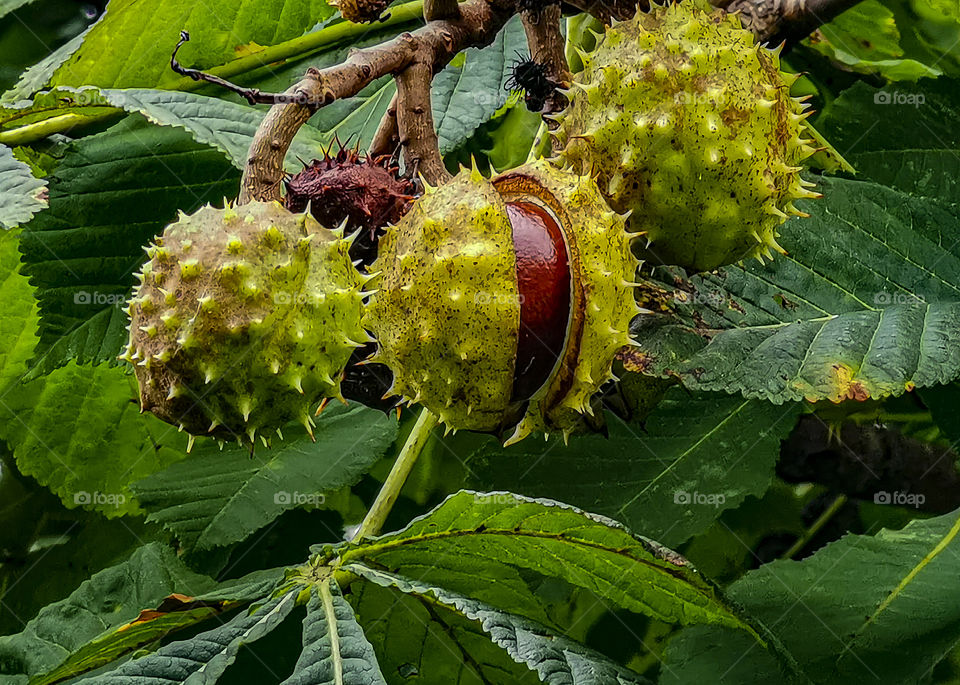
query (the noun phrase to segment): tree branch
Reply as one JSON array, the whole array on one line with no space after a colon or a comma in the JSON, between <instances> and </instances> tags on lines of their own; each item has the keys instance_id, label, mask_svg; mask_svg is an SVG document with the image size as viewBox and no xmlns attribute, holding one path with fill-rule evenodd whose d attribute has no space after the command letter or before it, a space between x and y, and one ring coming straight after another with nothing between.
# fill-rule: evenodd
<instances>
[{"instance_id":1,"label":"tree branch","mask_svg":"<svg viewBox=\"0 0 960 685\"><path fill-rule=\"evenodd\" d=\"M391 155L400 145L398 122L398 97L395 93L368 148L368 156L375 158L385 155Z\"/></svg>"},{"instance_id":2,"label":"tree branch","mask_svg":"<svg viewBox=\"0 0 960 685\"><path fill-rule=\"evenodd\" d=\"M513 4L505 0L471 0L459 6L459 15L455 18L429 22L426 26L412 33L405 33L383 44L353 51L344 63L317 71L284 93L298 103L275 107L261 125L253 142L241 185L241 201L280 199L279 180L282 175L282 162L292 139L291 130L295 133L317 108L334 100L353 96L372 81L386 74L397 74L415 62L426 67L434 74L445 66L458 52L468 47L488 45L514 12Z\"/></svg>"},{"instance_id":3,"label":"tree branch","mask_svg":"<svg viewBox=\"0 0 960 685\"><path fill-rule=\"evenodd\" d=\"M429 21L456 18L459 14L458 0L424 0L424 17Z\"/></svg>"},{"instance_id":4,"label":"tree branch","mask_svg":"<svg viewBox=\"0 0 960 685\"><path fill-rule=\"evenodd\" d=\"M238 91L250 101L276 103L261 125L251 147L241 186L241 201L279 199L282 163L294 134L317 109L335 100L351 97L371 82L387 74L396 74L399 91L397 105L390 108L397 114L401 141L405 143L406 160L418 165L428 179L443 179L445 174L438 151L427 150L419 136L425 135L435 144L436 132L425 128L425 121L432 122L428 81L463 48L488 46L508 19L519 11L512 0L470 0L457 6L455 16L432 21L415 32L403 34L383 44L353 51L345 62L322 70L310 69L305 78L282 94L267 94L256 91ZM740 11L744 22L761 42L779 42L784 39L796 40L859 0L712 0L718 5L726 2L728 11ZM524 25L532 51L558 73L563 72L568 81L559 30L559 6L547 6L538 11L539 18L524 11ZM588 11L607 23L612 18L625 19L633 16L638 6L647 8L647 0L568 0L569 5ZM393 139L393 123L384 121L376 137L378 149ZM445 14L453 11L452 0L432 0L430 14ZM420 111L409 111L409 97Z\"/></svg>"},{"instance_id":5,"label":"tree branch","mask_svg":"<svg viewBox=\"0 0 960 685\"><path fill-rule=\"evenodd\" d=\"M433 76L432 65L418 62L407 67L396 78L398 89L398 101L403 104L398 113L398 119L400 142L404 150L407 173L420 173L429 184L438 185L449 180L450 176L446 170L439 151L438 138L434 124L431 100L431 84Z\"/></svg>"}]
</instances>

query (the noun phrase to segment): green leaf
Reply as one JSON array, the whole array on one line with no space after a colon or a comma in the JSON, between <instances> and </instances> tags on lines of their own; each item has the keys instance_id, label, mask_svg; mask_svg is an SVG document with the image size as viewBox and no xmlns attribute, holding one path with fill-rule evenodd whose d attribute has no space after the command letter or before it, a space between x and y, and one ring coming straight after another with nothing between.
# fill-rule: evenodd
<instances>
[{"instance_id":1,"label":"green leaf","mask_svg":"<svg viewBox=\"0 0 960 685\"><path fill-rule=\"evenodd\" d=\"M355 483L392 445L397 435L397 421L381 412L357 405L328 407L317 421L316 442L311 441L300 426L290 427L285 433L286 439L274 442L272 448L251 454L247 448L232 446L220 451L214 440L203 440L197 444L189 458L134 484L132 489L141 505L149 512L148 520L160 523L177 535L184 545L204 550L242 540L286 511L298 506L323 504L325 494Z\"/></svg>"},{"instance_id":2,"label":"green leaf","mask_svg":"<svg viewBox=\"0 0 960 685\"><path fill-rule=\"evenodd\" d=\"M531 618L515 600L529 593L513 574L503 575L502 569L524 569L590 589L602 600L665 622L686 625L700 623L723 625L743 630L765 644L759 633L724 602L720 594L694 571L682 557L644 538L635 537L615 522L550 500L535 500L508 493L482 493L463 491L451 496L430 513L415 520L403 530L376 539L337 547L343 570L351 571L354 564L390 569L424 583L441 586Z\"/></svg>"},{"instance_id":3,"label":"green leaf","mask_svg":"<svg viewBox=\"0 0 960 685\"><path fill-rule=\"evenodd\" d=\"M33 292L25 276L20 274L20 257L18 247L20 231L0 232L0 400L5 389L25 372L36 343L36 334L38 323L38 314Z\"/></svg>"},{"instance_id":4,"label":"green leaf","mask_svg":"<svg viewBox=\"0 0 960 685\"><path fill-rule=\"evenodd\" d=\"M491 121L489 125L497 127L490 133L494 144L486 151L489 162L497 170L512 169L526 162L542 122L540 115L527 109L522 99L518 99L517 103L507 108L505 113Z\"/></svg>"},{"instance_id":5,"label":"green leaf","mask_svg":"<svg viewBox=\"0 0 960 685\"><path fill-rule=\"evenodd\" d=\"M828 133L831 140L846 150L860 177L915 195L954 202L960 201L960 135L956 132L960 126L960 99L957 94L960 83L957 79L940 79L936 81L925 80L915 85L903 84L878 88L859 82L832 101L818 122ZM863 125L863 111L870 112L868 127Z\"/></svg>"},{"instance_id":6,"label":"green leaf","mask_svg":"<svg viewBox=\"0 0 960 685\"><path fill-rule=\"evenodd\" d=\"M45 196L46 182L33 176L28 165L17 160L10 148L0 145L0 228L13 228L27 222L32 216L46 207L47 203Z\"/></svg>"},{"instance_id":7,"label":"green leaf","mask_svg":"<svg viewBox=\"0 0 960 685\"><path fill-rule=\"evenodd\" d=\"M19 469L56 493L68 508L80 506L97 510L109 517L139 512L139 508L127 485L184 458L185 439L175 429L150 415L139 414L134 380L121 368L80 366L71 363L44 378L9 388L0 398L0 436L13 450Z\"/></svg>"},{"instance_id":8,"label":"green leaf","mask_svg":"<svg viewBox=\"0 0 960 685\"><path fill-rule=\"evenodd\" d=\"M93 85L103 87L151 87L175 83L180 77L169 68L170 56L182 30L187 30L191 37L178 56L182 63L201 68L221 64L239 55L298 37L324 19L334 15L334 10L323 0L212 0L199 4L185 0L113 0L104 16L87 36L82 46L56 73L53 80L54 85Z\"/></svg>"},{"instance_id":9,"label":"green leaf","mask_svg":"<svg viewBox=\"0 0 960 685\"><path fill-rule=\"evenodd\" d=\"M335 580L332 578L313 587L307 606L307 614L303 622L303 650L292 675L283 681L283 685L386 685L371 644L366 638L354 615L352 607L344 599L341 591Z\"/></svg>"},{"instance_id":10,"label":"green leaf","mask_svg":"<svg viewBox=\"0 0 960 685\"><path fill-rule=\"evenodd\" d=\"M635 333L659 370L670 369L681 374L687 387L700 390L722 390L773 401L877 398L949 381L960 376L960 285L960 246L953 237L960 222L960 207L919 198L872 183L822 178L823 200L803 203L812 218L787 221L780 241L789 253L764 266L729 267L714 275L685 278L667 269L657 274L664 286L658 301L686 319L686 326L678 327L662 316L640 317Z\"/></svg>"},{"instance_id":11,"label":"green leaf","mask_svg":"<svg viewBox=\"0 0 960 685\"><path fill-rule=\"evenodd\" d=\"M94 27L91 26L52 52L39 62L25 70L20 76L16 84L10 89L0 95L0 105L9 105L29 99L46 86L56 69L74 53L82 44L87 34Z\"/></svg>"},{"instance_id":12,"label":"green leaf","mask_svg":"<svg viewBox=\"0 0 960 685\"><path fill-rule=\"evenodd\" d=\"M891 80L916 80L921 78L938 76L941 72L933 65L929 66L917 60L904 57L904 51L900 46L900 35L892 12L877 0L865 0L848 9L832 21L820 27L815 37L806 39L805 43L820 53L856 72L869 74L877 73Z\"/></svg>"},{"instance_id":13,"label":"green leaf","mask_svg":"<svg viewBox=\"0 0 960 685\"><path fill-rule=\"evenodd\" d=\"M690 394L677 390L669 394L646 420L643 428L610 418L607 436L574 436L567 447L559 437L546 442L525 441L505 449L491 439L466 464L473 475L472 484L488 489L512 489L534 497L552 497L621 521L634 530L642 530L663 544L674 547L706 529L724 510L738 506L748 495L761 496L770 483L781 442L794 426L800 407L794 403L786 407L726 395Z\"/></svg>"},{"instance_id":14,"label":"green leaf","mask_svg":"<svg viewBox=\"0 0 960 685\"><path fill-rule=\"evenodd\" d=\"M72 114L78 117L74 124L93 119L106 113L117 113L116 109L103 97L98 89L91 87L76 88L62 87L37 93L30 99L20 99L12 103L5 98L0 101L0 137L18 128L39 124L50 118Z\"/></svg>"},{"instance_id":15,"label":"green leaf","mask_svg":"<svg viewBox=\"0 0 960 685\"><path fill-rule=\"evenodd\" d=\"M391 77L384 77L373 82L354 97L337 101L321 109L311 120L316 129L320 131L328 147L335 139L345 143L355 141L362 148L369 146L396 91L395 80Z\"/></svg>"},{"instance_id":16,"label":"green leaf","mask_svg":"<svg viewBox=\"0 0 960 685\"><path fill-rule=\"evenodd\" d=\"M219 77L233 80L244 86L269 91L282 91L301 78L307 66L319 68L343 62L349 48L377 44L394 37L399 30L421 24L422 0L392 6L388 18L371 30L370 26L343 22L335 22L318 30L260 49L240 51L245 54L207 71ZM91 97L77 98L75 89L61 84L24 102L12 102L31 95L36 86L47 86L47 78L42 73L46 66L36 65L37 76L25 80L37 83L8 92L0 101L0 125L0 143L20 145L35 141L55 133L69 132L79 126L102 125L118 118L122 111L104 101L95 88L82 81ZM337 101L321 109L315 118L318 127L333 136L333 128L339 128L341 140L348 134L362 131L364 144L368 143L394 90L393 79L388 76L371 84L355 97ZM244 101L220 88L167 72L172 81L161 85L165 89L184 91L198 90L239 103ZM195 40L184 47L188 54ZM101 19L114 16L108 11Z\"/></svg>"},{"instance_id":17,"label":"green leaf","mask_svg":"<svg viewBox=\"0 0 960 685\"><path fill-rule=\"evenodd\" d=\"M196 141L219 149L241 170L246 164L249 146L264 115L262 110L216 98L182 92L144 89L102 90L103 97L111 104L127 111L142 114L153 124L179 127L188 131ZM327 141L326 137L309 125L304 125L298 132L288 152L289 170L298 170L297 156L307 161L321 155Z\"/></svg>"},{"instance_id":18,"label":"green leaf","mask_svg":"<svg viewBox=\"0 0 960 685\"><path fill-rule=\"evenodd\" d=\"M227 623L186 640L173 642L161 648L154 653L125 663L111 671L84 680L89 685L129 685L133 682L147 682L171 685L185 683L189 677L191 683L206 685L214 683L235 660L240 649L268 634L283 622L295 607L295 593L289 593L248 611L242 611Z\"/></svg>"},{"instance_id":19,"label":"green leaf","mask_svg":"<svg viewBox=\"0 0 960 685\"><path fill-rule=\"evenodd\" d=\"M733 630L702 626L696 626L685 629L671 638L664 653L658 685L687 685L691 683L708 682L714 685L781 685L783 678L775 659L767 652L760 649L744 634Z\"/></svg>"},{"instance_id":20,"label":"green leaf","mask_svg":"<svg viewBox=\"0 0 960 685\"><path fill-rule=\"evenodd\" d=\"M101 667L144 646L166 637L178 630L182 630L269 594L284 574L279 568L265 571L258 571L242 578L226 582L207 592L195 597L179 594L166 597L153 609L143 610L133 621L114 627L75 651L55 669L31 680L29 685L44 685L56 683Z\"/></svg>"},{"instance_id":21,"label":"green leaf","mask_svg":"<svg viewBox=\"0 0 960 685\"><path fill-rule=\"evenodd\" d=\"M821 683L881 682L918 683L960 640L960 588L957 584L960 518L956 512L934 518L913 521L900 531L883 530L875 536L848 535L801 561L776 561L751 572L729 588L730 596L772 628L814 681ZM691 660L699 653L722 652L735 648L720 632L710 630L688 640L681 658ZM730 682L754 683L745 673L743 680ZM710 666L701 663L699 671Z\"/></svg>"},{"instance_id":22,"label":"green leaf","mask_svg":"<svg viewBox=\"0 0 960 685\"><path fill-rule=\"evenodd\" d=\"M559 685L642 685L648 681L599 653L560 635L554 634L544 626L524 618L503 611L468 597L391 573L354 564L351 570L367 580L386 587L396 587L402 592L415 595L444 605L479 623L483 631L515 661L526 666L537 673L541 682Z\"/></svg>"},{"instance_id":23,"label":"green leaf","mask_svg":"<svg viewBox=\"0 0 960 685\"><path fill-rule=\"evenodd\" d=\"M506 103L508 93L505 84L511 73L511 66L516 53L526 48L526 39L520 18L515 16L499 33L492 44L482 49L470 48L463 53L464 62L462 67L450 65L435 77L431 92L434 115L441 153L451 150L471 135L476 128L491 118L496 111Z\"/></svg>"},{"instance_id":24,"label":"green leaf","mask_svg":"<svg viewBox=\"0 0 960 685\"><path fill-rule=\"evenodd\" d=\"M106 631L111 631L135 619L142 608L156 606L168 595L174 592L198 595L212 588L214 583L210 578L191 572L165 544L151 543L138 549L127 561L99 572L83 583L65 599L45 607L26 626L22 632L15 635L0 637L0 667L6 675L24 674L34 677L56 668L84 648L84 645Z\"/></svg>"},{"instance_id":25,"label":"green leaf","mask_svg":"<svg viewBox=\"0 0 960 685\"><path fill-rule=\"evenodd\" d=\"M860 82L845 91L828 106L816 123L820 132L847 155L883 150L960 149L960 112L957 93L958 80L942 78L935 80L923 80L916 84L900 83L879 88Z\"/></svg>"},{"instance_id":26,"label":"green leaf","mask_svg":"<svg viewBox=\"0 0 960 685\"><path fill-rule=\"evenodd\" d=\"M177 210L192 211L205 203L218 203L237 194L238 174L219 152L194 142L180 129L147 125L137 117L126 120L104 132L74 142L50 180L50 208L36 216L25 228L21 241L25 273L37 290L41 313L40 341L31 378L47 373L69 361L114 363L126 337L126 318L121 308L135 281L133 274L145 258L142 246L163 230L165 224L175 219Z\"/></svg>"},{"instance_id":27,"label":"green leaf","mask_svg":"<svg viewBox=\"0 0 960 685\"><path fill-rule=\"evenodd\" d=\"M0 18L31 2L33 0L0 0Z\"/></svg>"},{"instance_id":28,"label":"green leaf","mask_svg":"<svg viewBox=\"0 0 960 685\"><path fill-rule=\"evenodd\" d=\"M431 597L402 593L394 588L360 581L351 584L348 598L376 652L381 670L391 683L421 680L449 685L483 685L495 683L509 683L513 685L533 685L540 682L536 674L513 661L501 648L494 644L476 621L471 621L452 608L437 602Z\"/></svg>"}]
</instances>

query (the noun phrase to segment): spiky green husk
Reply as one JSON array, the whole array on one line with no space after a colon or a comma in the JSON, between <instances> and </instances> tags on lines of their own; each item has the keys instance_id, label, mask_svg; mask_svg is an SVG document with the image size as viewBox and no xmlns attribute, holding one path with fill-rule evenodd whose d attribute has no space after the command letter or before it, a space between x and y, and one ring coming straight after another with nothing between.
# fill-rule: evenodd
<instances>
[{"instance_id":1,"label":"spiky green husk","mask_svg":"<svg viewBox=\"0 0 960 685\"><path fill-rule=\"evenodd\" d=\"M512 250L512 231L503 200L477 170L462 171L454 180L438 188L428 188L405 216L380 239L378 258L371 271L381 273L373 285L375 289L363 321L379 344L375 360L390 366L395 378L389 393L420 403L451 427L488 431L498 429L510 400L520 316L515 257Z\"/></svg>"},{"instance_id":2,"label":"spiky green husk","mask_svg":"<svg viewBox=\"0 0 960 685\"><path fill-rule=\"evenodd\" d=\"M572 311L565 354L550 380L531 400L525 416L508 438L507 443L517 442L533 432L561 432L566 436L581 424L583 413L592 413L590 400L603 383L613 378L612 366L617 350L635 343L629 336L629 323L639 311L633 295L634 280L640 264L631 249L632 235L626 231L624 217L612 211L589 176L560 171L543 159L503 174L493 182L502 193L511 184L510 179L523 179L530 192L541 198L559 219L565 231L573 284Z\"/></svg>"},{"instance_id":3,"label":"spiky green husk","mask_svg":"<svg viewBox=\"0 0 960 685\"><path fill-rule=\"evenodd\" d=\"M139 381L141 408L196 435L209 435L250 444L296 419L312 430L311 408L323 397L339 397L339 379L353 349L369 339L360 324L362 309L361 287L366 279L353 266L348 255L349 244L339 233L322 228L310 215L293 214L277 203L258 202L222 209L206 206L168 226L147 250L149 258L139 275L141 282L129 304L130 340L123 358L133 364Z\"/></svg>"},{"instance_id":4,"label":"spiky green husk","mask_svg":"<svg viewBox=\"0 0 960 685\"><path fill-rule=\"evenodd\" d=\"M515 443L532 432L571 432L590 409L590 398L610 376L613 357L621 346L632 344L627 332L630 319L638 312L631 289L639 262L630 249L630 238L622 216L611 211L590 177L568 174L542 161L503 174L491 183L474 170L465 170L445 186L427 189L408 214L381 239L379 257L373 268L381 272L363 322L379 343L375 360L389 365L395 377L391 393L422 404L450 428L499 432ZM573 305L565 354L549 380L529 401L513 402L512 394L521 310L511 228L504 197L537 198L556 215L565 232L574 282Z\"/></svg>"},{"instance_id":5,"label":"spiky green husk","mask_svg":"<svg viewBox=\"0 0 960 685\"><path fill-rule=\"evenodd\" d=\"M708 270L749 257L772 256L770 250L782 251L776 240L776 230L789 214L800 214L792 204L797 199L817 196L799 174L801 161L814 152L804 134L802 102L788 94L796 76L781 73L778 52L756 45L753 35L742 27L737 17L690 0L644 12L607 30L595 52L582 55L586 69L575 77L569 110L562 115L558 133L561 163L580 173L592 173L611 206L619 212L631 211L629 230L646 234L650 259L695 270Z\"/></svg>"}]
</instances>

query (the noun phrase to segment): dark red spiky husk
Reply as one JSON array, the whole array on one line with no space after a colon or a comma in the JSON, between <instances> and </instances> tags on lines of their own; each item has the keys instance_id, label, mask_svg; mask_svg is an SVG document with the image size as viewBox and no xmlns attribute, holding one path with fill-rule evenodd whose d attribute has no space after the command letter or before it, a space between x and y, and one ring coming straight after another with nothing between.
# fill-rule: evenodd
<instances>
[{"instance_id":1,"label":"dark red spiky husk","mask_svg":"<svg viewBox=\"0 0 960 685\"><path fill-rule=\"evenodd\" d=\"M309 205L312 215L324 226L335 228L347 219L347 233L361 231L351 249L351 256L368 266L375 259L377 241L387 225L397 222L406 212L411 202L420 192L415 182L402 176L390 156L374 158L361 155L358 150L342 146L334 155L330 149L322 159L314 160L299 173L286 180L285 206L293 212L304 212Z\"/></svg>"},{"instance_id":2,"label":"dark red spiky husk","mask_svg":"<svg viewBox=\"0 0 960 685\"><path fill-rule=\"evenodd\" d=\"M300 172L285 181L286 189L284 203L292 212L304 212L309 205L312 216L325 227L336 228L347 219L347 235L359 232L350 249L351 257L368 267L376 258L378 240L388 226L400 220L421 190L416 182L402 176L390 155L374 158L361 155L357 149L348 148L336 141L321 159L314 160ZM360 365L373 351L372 344L356 349L346 368L340 389L345 398L387 411L397 406L398 398L382 399L392 384L392 375L388 367L381 364Z\"/></svg>"}]
</instances>

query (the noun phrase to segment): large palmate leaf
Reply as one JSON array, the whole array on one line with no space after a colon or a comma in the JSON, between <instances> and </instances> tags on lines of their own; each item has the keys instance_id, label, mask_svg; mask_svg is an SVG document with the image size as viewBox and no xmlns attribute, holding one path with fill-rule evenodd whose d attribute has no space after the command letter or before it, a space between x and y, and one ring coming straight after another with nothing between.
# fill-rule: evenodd
<instances>
[{"instance_id":1,"label":"large palmate leaf","mask_svg":"<svg viewBox=\"0 0 960 685\"><path fill-rule=\"evenodd\" d=\"M801 562L778 561L751 572L730 588L729 595L778 633L809 676L817 683L883 682L918 683L960 639L960 586L955 582L960 568L959 518L957 512L935 518L911 522L902 531L884 530L874 536L848 535ZM687 678L732 661L728 654L740 655L746 663L736 668L739 679L727 678L724 683L753 683L750 666L770 671L759 652L730 634L703 628L670 650L668 667L680 674L675 682L692 682Z\"/></svg>"},{"instance_id":2,"label":"large palmate leaf","mask_svg":"<svg viewBox=\"0 0 960 685\"><path fill-rule=\"evenodd\" d=\"M25 228L21 243L25 272L36 287L41 310L40 341L34 376L51 371L69 360L114 363L125 337L125 316L121 308L135 281L133 274L145 258L142 247L176 217L177 210L191 211L205 203L222 203L224 197L237 195L238 174L219 151L194 143L186 133L176 128L150 126L133 117L100 134L74 142L50 180L50 208L34 218Z\"/></svg>"},{"instance_id":3,"label":"large palmate leaf","mask_svg":"<svg viewBox=\"0 0 960 685\"><path fill-rule=\"evenodd\" d=\"M104 17L86 37L82 46L55 74L53 81L56 85L94 85L104 87L151 87L175 82L180 78L168 68L170 55L182 29L188 31L193 39L182 50L180 57L184 63L204 67L218 65L247 52L256 52L259 46L273 45L299 36L322 20L333 15L335 11L323 0L210 0L200 4L187 0L118 0L111 2Z\"/></svg>"},{"instance_id":4,"label":"large palmate leaf","mask_svg":"<svg viewBox=\"0 0 960 685\"><path fill-rule=\"evenodd\" d=\"M388 568L417 581L443 587L528 617L518 600L529 594L529 588L514 574L503 574L503 570L515 567L590 589L608 603L670 623L689 624L704 623L735 627L764 642L756 628L743 620L680 556L646 540L634 536L611 520L551 501L530 499L507 493L481 493L463 491L451 496L429 514L415 520L402 531L368 541L340 546L327 554L338 554L341 567L349 572L353 566Z\"/></svg>"},{"instance_id":5,"label":"large palmate leaf","mask_svg":"<svg viewBox=\"0 0 960 685\"><path fill-rule=\"evenodd\" d=\"M343 597L342 592L334 579L330 578L312 588L303 625L303 650L292 675L283 681L284 685L386 685L372 647L355 617L352 608Z\"/></svg>"},{"instance_id":6,"label":"large palmate leaf","mask_svg":"<svg viewBox=\"0 0 960 685\"><path fill-rule=\"evenodd\" d=\"M35 214L47 205L45 194L46 182L31 175L30 167L15 158L13 150L0 144L0 229L13 228L27 222Z\"/></svg>"},{"instance_id":7,"label":"large palmate leaf","mask_svg":"<svg viewBox=\"0 0 960 685\"><path fill-rule=\"evenodd\" d=\"M28 676L34 677L56 668L82 649L84 645L106 631L117 628L136 619L141 609L157 606L170 593L199 595L214 587L214 582L209 578L190 571L166 545L151 543L135 551L127 561L94 574L65 599L47 606L17 634L0 637L0 667L4 676L20 676L13 682L26 682Z\"/></svg>"},{"instance_id":8,"label":"large palmate leaf","mask_svg":"<svg viewBox=\"0 0 960 685\"><path fill-rule=\"evenodd\" d=\"M445 589L426 584L388 572L367 568L354 564L351 569L367 580L386 587L395 587L405 593L414 595L430 605L435 603L453 610L480 624L481 629L514 660L536 672L541 682L558 685L642 685L648 681L599 653L562 636L554 634L546 627Z\"/></svg>"},{"instance_id":9,"label":"large palmate leaf","mask_svg":"<svg viewBox=\"0 0 960 685\"><path fill-rule=\"evenodd\" d=\"M747 495L761 496L770 483L781 442L793 427L800 407L794 403L786 407L725 395L701 394L691 397L678 389L662 401L641 427L610 418L609 437L581 436L572 438L567 447L559 437L546 442L526 441L506 449L491 439L467 463L473 477L472 484L488 489L510 489L535 497L549 496L610 517L646 533L663 544L674 547L706 529L724 510L738 506Z\"/></svg>"},{"instance_id":10,"label":"large palmate leaf","mask_svg":"<svg viewBox=\"0 0 960 685\"><path fill-rule=\"evenodd\" d=\"M176 534L184 545L205 549L229 544L243 539L287 510L298 506L323 504L324 494L352 484L381 457L396 438L396 420L380 412L357 405L328 407L317 422L316 441L311 441L300 426L292 426L285 432L286 440L274 441L273 448L252 453L246 448L233 446L221 451L211 439L198 444L188 459L133 485L137 499L149 513L149 520L159 522Z\"/></svg>"},{"instance_id":11,"label":"large palmate leaf","mask_svg":"<svg viewBox=\"0 0 960 685\"><path fill-rule=\"evenodd\" d=\"M658 314L637 318L635 333L657 368L681 373L687 386L704 390L723 390L774 401L880 397L900 394L914 387L947 382L960 375L960 209L869 182L823 178L819 184L825 198L803 204L812 218L791 220L783 226L781 242L789 253L764 266L729 267L715 274L684 279L682 274L661 269L655 275L664 286L661 292L650 294L656 305L680 313L688 325L679 327Z\"/></svg>"},{"instance_id":12,"label":"large palmate leaf","mask_svg":"<svg viewBox=\"0 0 960 685\"><path fill-rule=\"evenodd\" d=\"M111 517L140 511L127 485L184 458L186 442L183 435L151 415L140 415L135 382L121 367L81 366L72 363L43 378L10 387L0 397L0 436L12 449L21 472L32 477L58 495L68 508L80 506L95 509Z\"/></svg>"}]
</instances>

